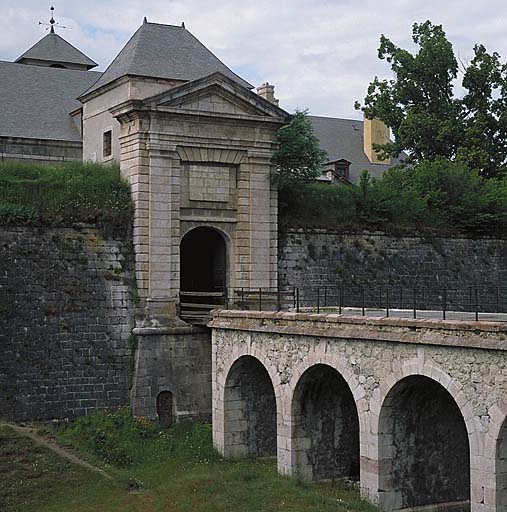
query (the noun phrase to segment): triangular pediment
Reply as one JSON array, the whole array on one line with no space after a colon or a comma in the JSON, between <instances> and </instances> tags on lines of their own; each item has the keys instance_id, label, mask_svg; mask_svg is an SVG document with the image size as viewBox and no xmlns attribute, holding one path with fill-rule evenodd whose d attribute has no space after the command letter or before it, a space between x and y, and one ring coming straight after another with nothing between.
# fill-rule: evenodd
<instances>
[{"instance_id":1,"label":"triangular pediment","mask_svg":"<svg viewBox=\"0 0 507 512\"><path fill-rule=\"evenodd\" d=\"M285 119L289 114L285 111L220 73L215 73L207 77L186 83L144 101L153 107L168 107L181 109L186 111L205 112L227 115L240 115L269 117Z\"/></svg>"}]
</instances>

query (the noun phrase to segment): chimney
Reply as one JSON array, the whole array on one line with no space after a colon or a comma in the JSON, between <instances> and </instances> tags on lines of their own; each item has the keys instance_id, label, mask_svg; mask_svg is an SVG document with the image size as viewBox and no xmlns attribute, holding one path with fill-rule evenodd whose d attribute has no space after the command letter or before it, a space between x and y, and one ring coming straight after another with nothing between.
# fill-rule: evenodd
<instances>
[{"instance_id":1,"label":"chimney","mask_svg":"<svg viewBox=\"0 0 507 512\"><path fill-rule=\"evenodd\" d=\"M258 95L275 105L278 106L279 102L279 100L275 98L274 93L274 85L272 85L267 82L265 83L264 83L256 89Z\"/></svg>"},{"instance_id":2,"label":"chimney","mask_svg":"<svg viewBox=\"0 0 507 512\"><path fill-rule=\"evenodd\" d=\"M376 152L373 148L373 144L387 144L390 140L390 132L388 127L380 120L375 118L371 119L364 117L363 124L364 151L371 163L389 165L391 162L390 157L384 160L380 160Z\"/></svg>"}]
</instances>

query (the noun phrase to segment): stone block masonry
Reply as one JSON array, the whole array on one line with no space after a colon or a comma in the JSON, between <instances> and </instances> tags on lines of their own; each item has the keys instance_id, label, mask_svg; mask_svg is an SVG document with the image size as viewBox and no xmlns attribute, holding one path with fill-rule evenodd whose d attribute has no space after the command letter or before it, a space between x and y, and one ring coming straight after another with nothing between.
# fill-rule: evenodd
<instances>
[{"instance_id":1,"label":"stone block masonry","mask_svg":"<svg viewBox=\"0 0 507 512\"><path fill-rule=\"evenodd\" d=\"M279 313L215 310L212 323L213 433L215 446L228 458L240 454L263 455L267 433L276 446L268 446L273 454L276 450L279 472L310 480L346 477L358 480L364 497L377 504L384 510L447 510L481 512L504 512L507 502L507 328L505 323L351 317L334 314Z\"/></svg>"},{"instance_id":2,"label":"stone block masonry","mask_svg":"<svg viewBox=\"0 0 507 512\"><path fill-rule=\"evenodd\" d=\"M74 229L24 228L0 229L0 344L2 351L0 362L0 417L18 421L70 418L98 409L121 406L129 403L129 373L133 365L130 343L134 317L132 301L133 263L128 243L123 240L106 240L93 228Z\"/></svg>"},{"instance_id":3,"label":"stone block masonry","mask_svg":"<svg viewBox=\"0 0 507 512\"><path fill-rule=\"evenodd\" d=\"M465 289L471 286L496 285L500 286L507 281L507 240L495 239L477 239L450 237L391 236L381 233L346 233L321 229L285 228L279 232L279 251L278 266L279 286L284 287L340 286L373 285L380 287L390 286L409 289L417 287L437 292L448 286Z\"/></svg>"}]
</instances>

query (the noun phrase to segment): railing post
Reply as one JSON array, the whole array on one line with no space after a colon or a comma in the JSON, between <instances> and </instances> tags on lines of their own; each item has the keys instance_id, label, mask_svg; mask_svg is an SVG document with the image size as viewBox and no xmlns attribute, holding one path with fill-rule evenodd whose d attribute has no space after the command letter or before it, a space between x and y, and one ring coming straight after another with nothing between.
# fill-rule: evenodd
<instances>
[{"instance_id":1,"label":"railing post","mask_svg":"<svg viewBox=\"0 0 507 512\"><path fill-rule=\"evenodd\" d=\"M340 287L339 296L339 312L340 316L342 314L343 300L343 286Z\"/></svg>"},{"instance_id":2,"label":"railing post","mask_svg":"<svg viewBox=\"0 0 507 512\"><path fill-rule=\"evenodd\" d=\"M280 290L281 289L277 288L277 310L278 312L281 311L281 303Z\"/></svg>"},{"instance_id":3,"label":"railing post","mask_svg":"<svg viewBox=\"0 0 507 512\"><path fill-rule=\"evenodd\" d=\"M262 311L262 290L263 289L259 288L259 311Z\"/></svg>"},{"instance_id":4,"label":"railing post","mask_svg":"<svg viewBox=\"0 0 507 512\"><path fill-rule=\"evenodd\" d=\"M327 307L327 286L325 286L324 289L324 307Z\"/></svg>"},{"instance_id":5,"label":"railing post","mask_svg":"<svg viewBox=\"0 0 507 512\"><path fill-rule=\"evenodd\" d=\"M299 313L300 311L300 304L299 291L299 287L297 287L296 290L296 312Z\"/></svg>"},{"instance_id":6,"label":"railing post","mask_svg":"<svg viewBox=\"0 0 507 512\"><path fill-rule=\"evenodd\" d=\"M226 286L224 290L224 295L225 309L229 309L228 289Z\"/></svg>"},{"instance_id":7,"label":"railing post","mask_svg":"<svg viewBox=\"0 0 507 512\"><path fill-rule=\"evenodd\" d=\"M390 307L389 300L389 288L387 288L386 291L386 316L389 317L389 305Z\"/></svg>"},{"instance_id":8,"label":"railing post","mask_svg":"<svg viewBox=\"0 0 507 512\"><path fill-rule=\"evenodd\" d=\"M365 288L363 284L362 289L361 300L362 312L362 316L365 316Z\"/></svg>"},{"instance_id":9,"label":"railing post","mask_svg":"<svg viewBox=\"0 0 507 512\"><path fill-rule=\"evenodd\" d=\"M416 288L414 288L413 291L413 318L416 319L417 304L416 301Z\"/></svg>"},{"instance_id":10,"label":"railing post","mask_svg":"<svg viewBox=\"0 0 507 512\"><path fill-rule=\"evenodd\" d=\"M500 311L500 293L498 285L496 288L496 312L499 313Z\"/></svg>"},{"instance_id":11,"label":"railing post","mask_svg":"<svg viewBox=\"0 0 507 512\"><path fill-rule=\"evenodd\" d=\"M478 321L479 319L479 312L478 295L478 291L476 287L474 291L475 295L475 320Z\"/></svg>"},{"instance_id":12,"label":"railing post","mask_svg":"<svg viewBox=\"0 0 507 512\"><path fill-rule=\"evenodd\" d=\"M447 291L445 288L442 293L442 312L443 320L446 320L446 316L447 298Z\"/></svg>"},{"instance_id":13,"label":"railing post","mask_svg":"<svg viewBox=\"0 0 507 512\"><path fill-rule=\"evenodd\" d=\"M321 313L320 312L320 287L317 287L317 314Z\"/></svg>"},{"instance_id":14,"label":"railing post","mask_svg":"<svg viewBox=\"0 0 507 512\"><path fill-rule=\"evenodd\" d=\"M241 291L241 309L244 310L245 310L245 304L244 293L244 289L242 286Z\"/></svg>"},{"instance_id":15,"label":"railing post","mask_svg":"<svg viewBox=\"0 0 507 512\"><path fill-rule=\"evenodd\" d=\"M293 290L293 306L295 309L297 304L296 293L296 287L294 287Z\"/></svg>"},{"instance_id":16,"label":"railing post","mask_svg":"<svg viewBox=\"0 0 507 512\"><path fill-rule=\"evenodd\" d=\"M403 307L403 289L404 288L400 287L400 308L402 311Z\"/></svg>"}]
</instances>

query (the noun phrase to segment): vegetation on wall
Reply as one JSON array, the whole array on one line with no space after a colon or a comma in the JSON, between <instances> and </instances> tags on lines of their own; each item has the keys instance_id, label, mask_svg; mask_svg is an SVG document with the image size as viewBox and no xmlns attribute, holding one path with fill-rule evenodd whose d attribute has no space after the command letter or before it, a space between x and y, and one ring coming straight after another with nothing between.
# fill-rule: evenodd
<instances>
[{"instance_id":1,"label":"vegetation on wall","mask_svg":"<svg viewBox=\"0 0 507 512\"><path fill-rule=\"evenodd\" d=\"M414 230L458 233L504 235L507 231L507 179L485 179L476 171L471 171L463 164L441 158L433 161L425 161L410 168L392 168L380 179L371 179L365 170L358 184L349 186L313 183L300 191L280 194L280 221L282 225L305 225L353 228L381 229L385 231L402 230L410 232Z\"/></svg>"},{"instance_id":2,"label":"vegetation on wall","mask_svg":"<svg viewBox=\"0 0 507 512\"><path fill-rule=\"evenodd\" d=\"M0 164L0 225L67 225L77 223L92 223L109 230L125 229L129 227L132 213L132 205L128 185L122 180L117 166L104 166L96 164L69 163L52 166L16 162Z\"/></svg>"}]
</instances>

